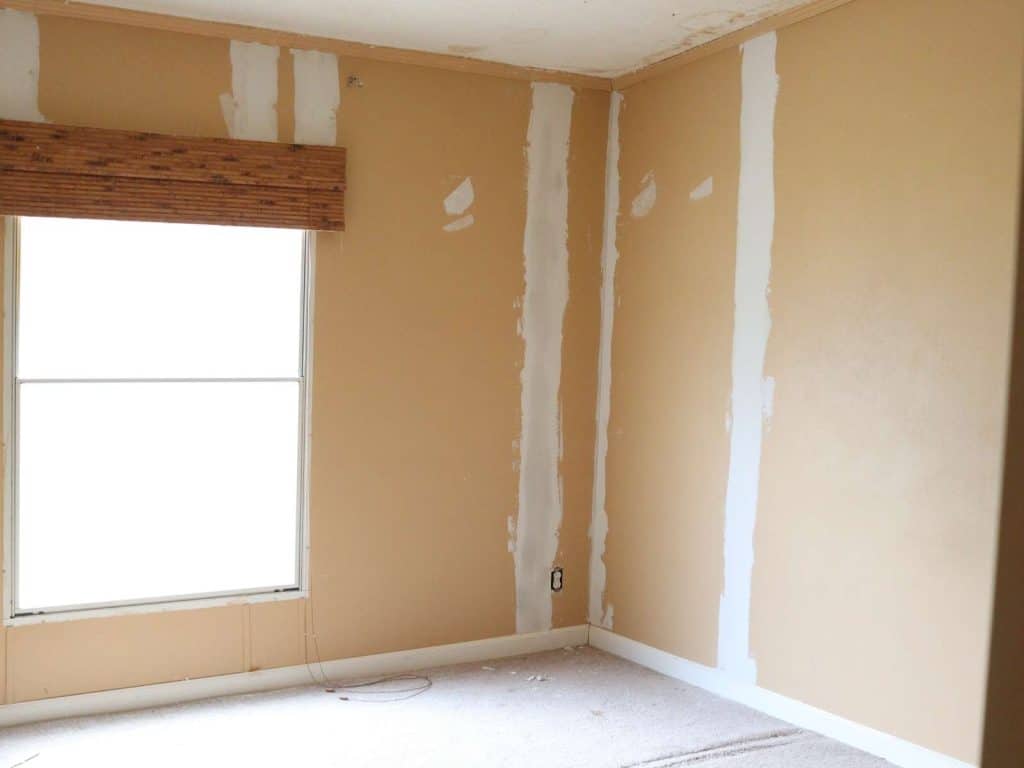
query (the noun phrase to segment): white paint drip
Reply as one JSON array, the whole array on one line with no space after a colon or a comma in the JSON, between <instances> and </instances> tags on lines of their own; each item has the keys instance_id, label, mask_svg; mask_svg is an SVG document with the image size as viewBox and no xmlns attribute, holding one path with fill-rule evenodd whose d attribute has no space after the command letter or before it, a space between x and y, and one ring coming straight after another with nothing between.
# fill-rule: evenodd
<instances>
[{"instance_id":1,"label":"white paint drip","mask_svg":"<svg viewBox=\"0 0 1024 768\"><path fill-rule=\"evenodd\" d=\"M533 83L532 106L527 135L527 208L524 241L525 285L522 314L522 331L525 353L521 377L521 461L515 555L516 601L516 626L518 634L549 630L552 625L552 599L549 580L558 545L558 535L562 517L562 495L559 471L560 436L559 395L562 348L562 327L568 296L568 155L574 91L568 86L551 83Z\"/></svg>"},{"instance_id":2,"label":"white paint drip","mask_svg":"<svg viewBox=\"0 0 1024 768\"><path fill-rule=\"evenodd\" d=\"M294 69L294 139L295 143L332 146L337 143L337 115L340 103L340 89L338 60L337 55L318 51L292 49Z\"/></svg>"},{"instance_id":3,"label":"white paint drip","mask_svg":"<svg viewBox=\"0 0 1024 768\"><path fill-rule=\"evenodd\" d=\"M463 214L471 206L475 199L475 193L471 178L467 176L444 200L443 204L446 213L450 216L455 216Z\"/></svg>"},{"instance_id":4,"label":"white paint drip","mask_svg":"<svg viewBox=\"0 0 1024 768\"><path fill-rule=\"evenodd\" d=\"M631 214L633 218L641 218L647 216L653 208L655 204L657 196L657 187L653 170L646 173L641 182L643 186L641 190L632 201Z\"/></svg>"},{"instance_id":5,"label":"white paint drip","mask_svg":"<svg viewBox=\"0 0 1024 768\"><path fill-rule=\"evenodd\" d=\"M601 311L598 372L596 427L592 504L592 516L590 528L589 596L588 619L591 624L609 629L613 627L613 606L603 604L607 575L604 554L609 524L606 506L606 465L608 446L612 369L612 341L615 306L615 270L619 255L616 241L620 194L619 158L620 154L619 119L623 96L620 92L613 92L610 99L606 156L603 234L601 261Z\"/></svg>"},{"instance_id":6,"label":"white paint drip","mask_svg":"<svg viewBox=\"0 0 1024 768\"><path fill-rule=\"evenodd\" d=\"M457 219L443 226L443 230L446 232L456 232L472 226L475 220L473 214L468 214Z\"/></svg>"},{"instance_id":7,"label":"white paint drip","mask_svg":"<svg viewBox=\"0 0 1024 768\"><path fill-rule=\"evenodd\" d=\"M774 122L779 83L775 65L777 37L773 32L742 45L741 155L739 189L732 368L732 428L730 434L730 459L725 514L724 563L724 588L719 609L718 666L737 679L752 683L756 681L756 665L750 653L750 611L755 527L765 406L764 363L771 322L768 299L775 212L774 187Z\"/></svg>"},{"instance_id":8,"label":"white paint drip","mask_svg":"<svg viewBox=\"0 0 1024 768\"><path fill-rule=\"evenodd\" d=\"M710 197L713 193L713 177L709 177L691 191L689 196L691 201L698 201Z\"/></svg>"},{"instance_id":9,"label":"white paint drip","mask_svg":"<svg viewBox=\"0 0 1024 768\"><path fill-rule=\"evenodd\" d=\"M260 44L232 41L230 48L232 71L232 94L221 94L220 103L229 134L232 138L251 140L276 141L278 137L277 104L278 92L278 62L280 51L278 47Z\"/></svg>"},{"instance_id":10,"label":"white paint drip","mask_svg":"<svg viewBox=\"0 0 1024 768\"><path fill-rule=\"evenodd\" d=\"M3 78L3 86L0 90L0 118L36 122L46 122L38 107L39 63L39 34L37 18L31 13L10 9L0 9L0 72Z\"/></svg>"}]
</instances>

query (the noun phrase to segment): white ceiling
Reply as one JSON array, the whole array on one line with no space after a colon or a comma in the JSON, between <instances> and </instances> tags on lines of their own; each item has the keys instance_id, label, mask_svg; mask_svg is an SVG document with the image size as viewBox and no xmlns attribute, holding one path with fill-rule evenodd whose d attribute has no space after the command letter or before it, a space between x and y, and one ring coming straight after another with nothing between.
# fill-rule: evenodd
<instances>
[{"instance_id":1,"label":"white ceiling","mask_svg":"<svg viewBox=\"0 0 1024 768\"><path fill-rule=\"evenodd\" d=\"M459 55L492 61L602 76L616 76L701 44L781 11L808 4L813 0L91 0L98 4L207 20L235 23L385 46Z\"/></svg>"}]
</instances>

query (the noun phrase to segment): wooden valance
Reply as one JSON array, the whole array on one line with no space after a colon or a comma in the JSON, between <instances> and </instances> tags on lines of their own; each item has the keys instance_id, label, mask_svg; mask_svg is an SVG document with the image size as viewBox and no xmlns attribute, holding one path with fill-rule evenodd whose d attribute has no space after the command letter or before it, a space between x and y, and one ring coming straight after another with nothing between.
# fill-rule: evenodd
<instances>
[{"instance_id":1,"label":"wooden valance","mask_svg":"<svg viewBox=\"0 0 1024 768\"><path fill-rule=\"evenodd\" d=\"M136 220L331 230L344 230L345 152L343 148L223 139L174 137L158 134L63 126L41 123L0 120L0 214Z\"/></svg>"}]
</instances>

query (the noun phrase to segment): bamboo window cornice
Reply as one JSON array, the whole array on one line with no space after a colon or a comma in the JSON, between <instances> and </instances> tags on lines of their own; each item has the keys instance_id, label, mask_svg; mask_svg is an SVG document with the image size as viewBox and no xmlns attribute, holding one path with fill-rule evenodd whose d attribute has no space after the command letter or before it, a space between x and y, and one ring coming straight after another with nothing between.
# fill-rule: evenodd
<instances>
[{"instance_id":1,"label":"bamboo window cornice","mask_svg":"<svg viewBox=\"0 0 1024 768\"><path fill-rule=\"evenodd\" d=\"M159 134L0 120L0 214L139 220L331 230L344 230L345 152L344 148L211 138L174 137Z\"/></svg>"}]
</instances>

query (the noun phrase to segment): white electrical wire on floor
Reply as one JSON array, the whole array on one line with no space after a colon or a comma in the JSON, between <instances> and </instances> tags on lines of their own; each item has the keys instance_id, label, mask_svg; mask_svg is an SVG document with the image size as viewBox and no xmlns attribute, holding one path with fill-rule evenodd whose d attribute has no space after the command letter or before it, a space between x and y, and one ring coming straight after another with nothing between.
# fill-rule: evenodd
<instances>
[{"instance_id":1,"label":"white electrical wire on floor","mask_svg":"<svg viewBox=\"0 0 1024 768\"><path fill-rule=\"evenodd\" d=\"M330 680L324 668L318 642L313 613L312 588L310 588L308 610L304 615L304 658L306 667L313 684L332 694L339 693L339 700L387 703L408 700L425 692L432 687L433 682L429 676L409 673L398 674L366 680L345 683ZM316 664L319 670L320 678L315 675L309 659L309 642L312 638ZM387 684L408 681L413 685L395 688Z\"/></svg>"}]
</instances>

